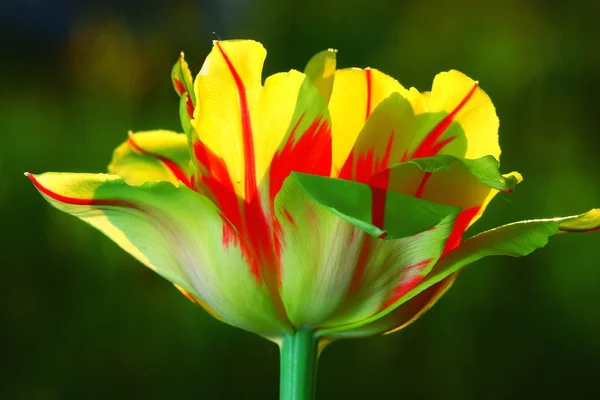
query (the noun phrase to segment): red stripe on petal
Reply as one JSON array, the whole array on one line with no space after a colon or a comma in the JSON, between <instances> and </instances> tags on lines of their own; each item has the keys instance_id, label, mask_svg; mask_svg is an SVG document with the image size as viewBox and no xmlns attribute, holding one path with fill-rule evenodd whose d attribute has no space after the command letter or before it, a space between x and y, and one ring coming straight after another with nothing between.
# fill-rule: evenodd
<instances>
[{"instance_id":1,"label":"red stripe on petal","mask_svg":"<svg viewBox=\"0 0 600 400\"><path fill-rule=\"evenodd\" d=\"M385 211L385 209L387 190L376 187L371 186L372 196L372 224L383 230Z\"/></svg>"},{"instance_id":2,"label":"red stripe on petal","mask_svg":"<svg viewBox=\"0 0 600 400\"><path fill-rule=\"evenodd\" d=\"M207 171L201 171L199 186L216 204L235 230L243 253L248 261L252 273L259 282L263 281L259 265L272 265L274 259L275 245L272 227L268 222L258 197L244 200L238 197L234 190L234 186L223 159L217 156L201 142L197 141L194 145L194 154L199 164ZM230 242L229 232L224 231L224 244L227 238Z\"/></svg>"},{"instance_id":3,"label":"red stripe on petal","mask_svg":"<svg viewBox=\"0 0 600 400\"><path fill-rule=\"evenodd\" d=\"M158 160L166 166L175 176L177 180L183 182L186 186L191 187L191 181L181 168L173 161L165 157L158 154L147 151L142 148L136 143L132 134L130 132L128 140L129 145L136 151L141 154L154 158Z\"/></svg>"},{"instance_id":4,"label":"red stripe on petal","mask_svg":"<svg viewBox=\"0 0 600 400\"><path fill-rule=\"evenodd\" d=\"M440 142L435 144L431 149L431 153L427 156L432 156L436 155L440 151L448 144L452 142L456 137L452 136Z\"/></svg>"},{"instance_id":5,"label":"red stripe on petal","mask_svg":"<svg viewBox=\"0 0 600 400\"><path fill-rule=\"evenodd\" d=\"M394 132L392 131L389 136L385 151L381 157L375 157L375 146L360 151L356 160L356 166L354 166L355 153L358 152L356 148L352 150L342 168L339 175L339 178L350 180L363 183L368 183L374 175L386 169L389 165L394 138ZM384 185L378 185L378 187L387 188L387 183Z\"/></svg>"},{"instance_id":6,"label":"red stripe on petal","mask_svg":"<svg viewBox=\"0 0 600 400\"><path fill-rule=\"evenodd\" d=\"M235 67L221 46L219 42L216 42L216 45L223 57L228 67L236 85L238 94L241 118L241 122L245 162L245 173L244 177L245 187L245 199L251 199L257 191L257 185L255 167L255 157L253 143L253 135L245 85Z\"/></svg>"},{"instance_id":7,"label":"red stripe on petal","mask_svg":"<svg viewBox=\"0 0 600 400\"><path fill-rule=\"evenodd\" d=\"M194 114L195 108L192 101L191 96L190 98L189 93L185 93L184 95L186 96L186 105L188 116L192 119L194 118Z\"/></svg>"},{"instance_id":8,"label":"red stripe on petal","mask_svg":"<svg viewBox=\"0 0 600 400\"><path fill-rule=\"evenodd\" d=\"M467 209L460 212L455 221L453 229L450 235L446 241L445 247L443 252L443 256L459 245L466 230L471 222L482 208L479 206L478 206Z\"/></svg>"},{"instance_id":9,"label":"red stripe on petal","mask_svg":"<svg viewBox=\"0 0 600 400\"><path fill-rule=\"evenodd\" d=\"M390 170L385 167L382 171L370 177L368 183L369 183L372 195L372 224L383 230L385 217L385 212L387 196L387 191L389 184L390 174ZM383 238L388 234L384 232L379 238Z\"/></svg>"},{"instance_id":10,"label":"red stripe on petal","mask_svg":"<svg viewBox=\"0 0 600 400\"><path fill-rule=\"evenodd\" d=\"M478 87L476 82L473 87L451 113L449 114L431 130L413 153L411 158L419 158L431 156L437 154L445 145L449 143L448 139L440 143L436 143L438 140L444 133L451 124L458 113L467 103L473 95ZM454 139L453 137L450 141Z\"/></svg>"},{"instance_id":11,"label":"red stripe on petal","mask_svg":"<svg viewBox=\"0 0 600 400\"><path fill-rule=\"evenodd\" d=\"M276 241L272 224L268 220L259 198L255 197L250 203L244 203L243 208L244 227L243 234L253 252L254 258L260 261L261 265L266 268L277 264L276 250ZM258 262L252 265L252 272L260 281L261 275Z\"/></svg>"},{"instance_id":12,"label":"red stripe on petal","mask_svg":"<svg viewBox=\"0 0 600 400\"><path fill-rule=\"evenodd\" d=\"M284 214L289 223L295 226L295 223L293 218L287 209L283 209Z\"/></svg>"},{"instance_id":13,"label":"red stripe on petal","mask_svg":"<svg viewBox=\"0 0 600 400\"><path fill-rule=\"evenodd\" d=\"M213 199L227 218L237 229L242 229L242 221L239 203L231 178L223 159L217 156L200 141L196 141L193 146L194 151L194 155L197 161L206 171L201 173L198 177L201 185L210 193L204 193L210 196L212 195Z\"/></svg>"},{"instance_id":14,"label":"red stripe on petal","mask_svg":"<svg viewBox=\"0 0 600 400\"><path fill-rule=\"evenodd\" d=\"M395 287L389 299L383 304L382 309L384 309L390 306L411 290L413 288L424 278L424 275L420 274L421 270L427 266L433 259L426 259L426 260L410 265L402 269L403 275L410 274L410 276L402 280L402 281L399 285Z\"/></svg>"},{"instance_id":15,"label":"red stripe on petal","mask_svg":"<svg viewBox=\"0 0 600 400\"><path fill-rule=\"evenodd\" d=\"M238 245L239 238L235 229L225 215L220 215L222 222L222 243L225 247L234 246Z\"/></svg>"},{"instance_id":16,"label":"red stripe on petal","mask_svg":"<svg viewBox=\"0 0 600 400\"><path fill-rule=\"evenodd\" d=\"M394 134L393 130L390 134L386 148L386 149L382 158L378 164L376 164L376 172L378 172L388 167L394 139Z\"/></svg>"},{"instance_id":17,"label":"red stripe on petal","mask_svg":"<svg viewBox=\"0 0 600 400\"><path fill-rule=\"evenodd\" d=\"M392 148L394 133L392 132L389 137L385 152L381 158L374 157L374 148L369 149L366 155L359 155L356 167L356 174L355 179L357 182L368 183L370 187L372 195L372 224L384 230L385 211L387 195L387 191L389 183L390 171L387 169ZM385 231L379 238L384 238L387 234Z\"/></svg>"},{"instance_id":18,"label":"red stripe on petal","mask_svg":"<svg viewBox=\"0 0 600 400\"><path fill-rule=\"evenodd\" d=\"M352 278L350 282L349 291L351 294L356 293L360 290L363 277L365 269L368 263L371 256L372 244L371 238L364 234L362 240L363 242L357 263L354 270ZM356 228L353 234L358 231Z\"/></svg>"},{"instance_id":19,"label":"red stripe on petal","mask_svg":"<svg viewBox=\"0 0 600 400\"><path fill-rule=\"evenodd\" d=\"M372 94L372 73L371 69L367 68L366 70L365 68L366 86L367 93L366 104L366 115L365 120L369 118L371 112Z\"/></svg>"},{"instance_id":20,"label":"red stripe on petal","mask_svg":"<svg viewBox=\"0 0 600 400\"><path fill-rule=\"evenodd\" d=\"M269 172L269 195L272 206L275 197L281 188L284 181L292 171L323 176L329 176L331 170L332 158L332 142L331 129L327 120L323 120L321 117L315 119L304 132L298 134L297 130L304 117L304 114L295 125L282 148L274 155Z\"/></svg>"},{"instance_id":21,"label":"red stripe on petal","mask_svg":"<svg viewBox=\"0 0 600 400\"><path fill-rule=\"evenodd\" d=\"M328 121L320 117L315 119L304 132L298 133L299 127L304 119L304 114L299 118L282 147L274 154L269 171L269 208L273 209L274 201L284 182L292 171L324 176L330 176L332 164L332 142L331 129ZM276 256L275 264L277 269L278 281L281 286L282 267L280 261L282 242L281 224L273 217L273 233ZM290 213L284 209L285 218L294 226L294 221ZM264 237L264 244L268 243ZM268 227L263 228L268 232Z\"/></svg>"},{"instance_id":22,"label":"red stripe on petal","mask_svg":"<svg viewBox=\"0 0 600 400\"><path fill-rule=\"evenodd\" d=\"M402 156L401 161L402 162L404 162L408 160L408 152L409 151L405 150Z\"/></svg>"},{"instance_id":23,"label":"red stripe on petal","mask_svg":"<svg viewBox=\"0 0 600 400\"><path fill-rule=\"evenodd\" d=\"M41 185L34 175L27 173L26 176L31 180L33 184L40 192L54 200L67 204L77 205L100 206L119 206L140 209L137 205L129 201L118 199L85 199L66 196L59 194Z\"/></svg>"},{"instance_id":24,"label":"red stripe on petal","mask_svg":"<svg viewBox=\"0 0 600 400\"><path fill-rule=\"evenodd\" d=\"M377 227L383 230L385 217L385 212L387 196L387 190L379 187L370 186L371 191L372 195L372 224ZM384 238L388 235L386 231L379 236L379 238Z\"/></svg>"},{"instance_id":25,"label":"red stripe on petal","mask_svg":"<svg viewBox=\"0 0 600 400\"><path fill-rule=\"evenodd\" d=\"M423 176L415 194L415 197L420 198L422 197L426 184L432 175L432 173L430 172L425 172Z\"/></svg>"},{"instance_id":26,"label":"red stripe on petal","mask_svg":"<svg viewBox=\"0 0 600 400\"><path fill-rule=\"evenodd\" d=\"M262 281L257 260L256 259L243 239L235 228L227 218L223 215L221 215L222 225L222 243L226 248L230 246L239 247L241 253L248 264L251 272L255 277L259 283Z\"/></svg>"},{"instance_id":27,"label":"red stripe on petal","mask_svg":"<svg viewBox=\"0 0 600 400\"><path fill-rule=\"evenodd\" d=\"M177 92L181 97L187 90L186 89L179 79L175 78L173 78L173 82Z\"/></svg>"},{"instance_id":28,"label":"red stripe on petal","mask_svg":"<svg viewBox=\"0 0 600 400\"><path fill-rule=\"evenodd\" d=\"M354 151L351 151L343 166L338 175L340 179L352 180L352 175L354 163Z\"/></svg>"},{"instance_id":29,"label":"red stripe on petal","mask_svg":"<svg viewBox=\"0 0 600 400\"><path fill-rule=\"evenodd\" d=\"M374 148L372 147L367 150L359 152L355 167L354 168L354 175L352 180L357 182L366 183L370 179L374 172Z\"/></svg>"}]
</instances>

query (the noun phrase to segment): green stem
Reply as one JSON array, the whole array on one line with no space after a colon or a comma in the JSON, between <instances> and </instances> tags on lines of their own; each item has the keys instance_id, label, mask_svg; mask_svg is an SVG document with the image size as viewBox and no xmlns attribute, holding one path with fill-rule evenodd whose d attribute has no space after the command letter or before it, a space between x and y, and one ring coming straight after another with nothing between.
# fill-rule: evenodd
<instances>
[{"instance_id":1,"label":"green stem","mask_svg":"<svg viewBox=\"0 0 600 400\"><path fill-rule=\"evenodd\" d=\"M316 383L316 377L318 353L318 340L310 330L303 329L297 331L293 334L284 336L281 348L280 357L280 400L310 400L314 399Z\"/></svg>"}]
</instances>

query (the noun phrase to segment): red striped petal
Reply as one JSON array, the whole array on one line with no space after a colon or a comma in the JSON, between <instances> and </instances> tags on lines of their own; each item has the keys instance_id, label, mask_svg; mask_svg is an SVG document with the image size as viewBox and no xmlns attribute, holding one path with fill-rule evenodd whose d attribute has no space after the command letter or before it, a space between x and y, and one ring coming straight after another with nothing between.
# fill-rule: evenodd
<instances>
[{"instance_id":1,"label":"red striped petal","mask_svg":"<svg viewBox=\"0 0 600 400\"><path fill-rule=\"evenodd\" d=\"M134 139L133 134L129 133L128 143L133 149L141 154L154 158L158 160L166 166L175 176L179 181L183 182L186 186L191 187L191 181L181 168L173 161L165 157L158 154L147 151L142 148L136 143Z\"/></svg>"}]
</instances>

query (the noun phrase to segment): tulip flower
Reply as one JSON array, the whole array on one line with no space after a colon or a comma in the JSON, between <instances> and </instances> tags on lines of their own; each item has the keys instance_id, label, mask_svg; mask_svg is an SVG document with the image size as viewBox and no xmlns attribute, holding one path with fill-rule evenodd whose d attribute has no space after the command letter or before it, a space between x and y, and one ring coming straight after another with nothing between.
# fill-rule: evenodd
<instances>
[{"instance_id":1,"label":"tulip flower","mask_svg":"<svg viewBox=\"0 0 600 400\"><path fill-rule=\"evenodd\" d=\"M542 246L556 233L590 231L600 228L600 209L575 216L513 223L464 239L465 231L481 216L496 193L510 193L522 177L516 172L503 175L499 170L498 119L492 102L476 81L455 70L436 75L429 93L403 87L398 81L375 69L336 69L336 52L329 49L314 56L303 73L294 70L261 79L265 50L257 41L217 41L194 80L182 54L173 70L172 81L180 97L180 115L184 133L157 131L134 133L116 149L107 174L49 173L28 176L49 204L94 226L149 268L173 283L182 293L220 320L277 342L281 349L281 399L312 399L318 351L324 344L342 338L388 333L406 326L431 307L452 284L458 271L481 258L494 255L523 256Z\"/></svg>"}]
</instances>

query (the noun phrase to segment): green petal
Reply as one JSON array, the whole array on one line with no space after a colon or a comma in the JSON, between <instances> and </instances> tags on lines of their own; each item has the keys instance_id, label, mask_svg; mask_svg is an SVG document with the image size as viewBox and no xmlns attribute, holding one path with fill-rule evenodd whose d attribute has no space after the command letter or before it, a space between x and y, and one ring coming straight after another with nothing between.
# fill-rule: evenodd
<instances>
[{"instance_id":1,"label":"green petal","mask_svg":"<svg viewBox=\"0 0 600 400\"><path fill-rule=\"evenodd\" d=\"M194 95L193 79L187 63L184 58L184 54L182 51L177 61L172 70L171 76L174 87L177 93L181 96L185 93L189 93L191 98L192 104L196 105L195 93Z\"/></svg>"},{"instance_id":2,"label":"green petal","mask_svg":"<svg viewBox=\"0 0 600 400\"><path fill-rule=\"evenodd\" d=\"M280 335L288 329L286 322L275 309L266 286L251 272L251 260L245 250L243 241L210 200L183 185L176 187L167 182L150 182L138 187L127 185L119 176L100 174L75 174L47 173L37 176L29 175L35 186L51 205L83 220L101 231L141 262L165 278L204 302L222 318L233 325L268 337Z\"/></svg>"},{"instance_id":3,"label":"green petal","mask_svg":"<svg viewBox=\"0 0 600 400\"><path fill-rule=\"evenodd\" d=\"M178 60L174 66L171 75L173 84L176 91L180 96L180 118L183 129L188 138L192 138L192 134L193 128L191 123L197 103L194 87L193 79L187 63L184 58L184 53L182 52Z\"/></svg>"},{"instance_id":4,"label":"green petal","mask_svg":"<svg viewBox=\"0 0 600 400\"><path fill-rule=\"evenodd\" d=\"M355 324L341 326L322 332L323 336L330 336L334 337L346 331L356 330L360 332L358 328L374 323L378 320L387 316L398 307L413 299L467 265L487 256L502 255L516 257L525 256L537 249L545 246L548 242L549 237L561 232L586 232L600 229L600 209L594 209L586 213L571 217L523 221L502 226L479 234L467 240L453 251L442 257L439 261L422 281L388 308L365 320Z\"/></svg>"},{"instance_id":5,"label":"green petal","mask_svg":"<svg viewBox=\"0 0 600 400\"><path fill-rule=\"evenodd\" d=\"M515 257L525 256L537 249L543 247L548 243L549 237L561 232L580 231L592 231L600 228L600 209L594 209L586 213L575 216L559 218L523 221L502 226L479 234L467 240L456 249L442 258L425 280L412 292L413 296L418 289L423 289L436 283L465 266L484 257L496 255L503 255ZM407 295L407 299L411 297Z\"/></svg>"},{"instance_id":6,"label":"green petal","mask_svg":"<svg viewBox=\"0 0 600 400\"><path fill-rule=\"evenodd\" d=\"M600 209L593 209L586 213L573 217L568 217L563 219L560 223L559 230L562 232L589 232L594 231L600 229Z\"/></svg>"},{"instance_id":7,"label":"green petal","mask_svg":"<svg viewBox=\"0 0 600 400\"><path fill-rule=\"evenodd\" d=\"M454 166L460 166L481 183L491 188L501 191L507 191L511 190L521 181L518 174L513 173L506 175L502 175L499 171L499 163L494 157L490 155L475 159L469 159L461 158L449 155L437 155L437 156L414 159L390 167L390 171L399 171L409 165L413 164L421 170L425 172L429 172L433 173L447 170Z\"/></svg>"},{"instance_id":8,"label":"green petal","mask_svg":"<svg viewBox=\"0 0 600 400\"><path fill-rule=\"evenodd\" d=\"M189 144L194 136L194 128L191 122L194 110L190 108L190 96L188 93L184 93L180 99L179 110L179 114L182 127L184 132L187 138Z\"/></svg>"},{"instance_id":9,"label":"green petal","mask_svg":"<svg viewBox=\"0 0 600 400\"><path fill-rule=\"evenodd\" d=\"M335 71L336 69L336 55L337 51L332 49L327 49L316 54L310 59L305 68L304 73L310 78L312 82L319 90L327 102L329 101L333 87Z\"/></svg>"},{"instance_id":10,"label":"green petal","mask_svg":"<svg viewBox=\"0 0 600 400\"><path fill-rule=\"evenodd\" d=\"M371 190L367 185L338 179L293 173L285 182L275 201L275 213L280 224L279 234L281 269L281 295L289 318L295 326L323 326L361 320L378 311L397 287L405 287L426 274L441 255L458 209L391 192L387 193L386 219L383 230L372 224L370 213L372 209ZM387 233L386 240L377 239L383 233Z\"/></svg>"},{"instance_id":11,"label":"green petal","mask_svg":"<svg viewBox=\"0 0 600 400\"><path fill-rule=\"evenodd\" d=\"M139 185L151 181L168 181L177 186L180 181L189 186L190 168L190 156L186 136L169 131L158 130L153 131L134 133L129 133L129 139L123 143L114 151L112 160L108 168L108 173L119 175L130 185Z\"/></svg>"},{"instance_id":12,"label":"green petal","mask_svg":"<svg viewBox=\"0 0 600 400\"><path fill-rule=\"evenodd\" d=\"M399 193L388 191L380 191L365 184L339 179L313 175L293 173L294 178L297 182L315 202L369 234L378 237L383 236L387 239L401 238L411 236L436 226L449 215L454 215L460 210L456 207L435 203Z\"/></svg>"},{"instance_id":13,"label":"green petal","mask_svg":"<svg viewBox=\"0 0 600 400\"><path fill-rule=\"evenodd\" d=\"M498 191L509 192L522 180L521 174L514 172L504 175L500 174L498 161L491 156L486 156L476 159L467 159L446 155L437 156L415 159L391 166L388 171L376 174L369 183L377 186L382 177L387 178L387 189L402 193L414 195L432 201L461 207L465 209L476 207L484 208L491 199Z\"/></svg>"},{"instance_id":14,"label":"green petal","mask_svg":"<svg viewBox=\"0 0 600 400\"><path fill-rule=\"evenodd\" d=\"M391 166L389 171L376 174L369 183L376 186L380 186L380 181L387 185L387 189L408 194L439 203L462 207L469 217L462 229L465 230L481 216L489 203L499 191L506 192L511 192L518 183L522 181L521 175L516 171L502 176L499 170L499 163L493 156L486 156L476 159L468 159L445 155L415 159Z\"/></svg>"},{"instance_id":15,"label":"green petal","mask_svg":"<svg viewBox=\"0 0 600 400\"><path fill-rule=\"evenodd\" d=\"M397 307L392 311L386 315L369 323L362 325L349 329L341 331L337 331L328 335L326 339L335 340L345 338L353 338L366 337L381 334L388 334L404 328L416 320L437 302L437 301L450 287L454 281L456 276L452 276L420 293L405 303Z\"/></svg>"}]
</instances>

